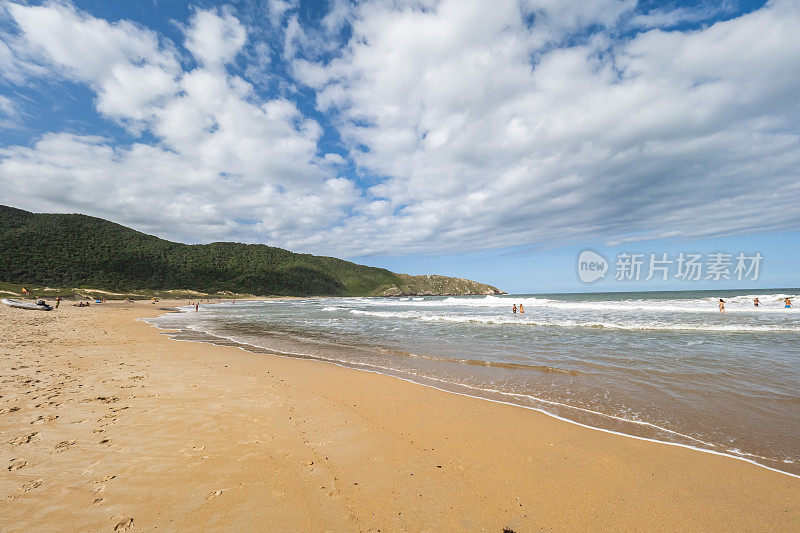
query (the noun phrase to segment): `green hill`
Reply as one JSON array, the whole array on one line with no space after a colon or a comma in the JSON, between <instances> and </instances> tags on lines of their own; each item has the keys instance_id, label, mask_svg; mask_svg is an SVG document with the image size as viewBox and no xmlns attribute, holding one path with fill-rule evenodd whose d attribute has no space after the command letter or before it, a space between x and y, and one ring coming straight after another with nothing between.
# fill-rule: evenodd
<instances>
[{"instance_id":1,"label":"green hill","mask_svg":"<svg viewBox=\"0 0 800 533\"><path fill-rule=\"evenodd\" d=\"M161 291L179 289L215 293L228 292L259 295L298 295L385 296L428 294L502 294L497 288L467 280L437 276L411 276L396 274L384 269L365 266L334 258L300 254L265 245L222 242L199 245L189 245L167 241L103 219L77 214L36 214L6 206L0 206L0 282L47 285L57 287L88 287L112 291L129 291L142 290Z\"/></svg>"}]
</instances>

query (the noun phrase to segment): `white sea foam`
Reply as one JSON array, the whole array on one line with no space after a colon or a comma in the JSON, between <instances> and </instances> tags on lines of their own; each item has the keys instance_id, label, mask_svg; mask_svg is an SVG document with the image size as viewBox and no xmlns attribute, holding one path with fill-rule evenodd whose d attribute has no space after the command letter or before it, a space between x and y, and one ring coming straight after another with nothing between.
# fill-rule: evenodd
<instances>
[{"instance_id":1,"label":"white sea foam","mask_svg":"<svg viewBox=\"0 0 800 533\"><path fill-rule=\"evenodd\" d=\"M438 308L445 307L468 308L509 308L516 303L528 308L593 311L599 312L606 311L656 312L667 313L698 313L715 314L719 312L717 297L709 297L689 299L637 299L585 301L558 300L540 297L490 296L480 298L466 297L395 299L386 298L366 299L358 301L349 300L359 307L429 307ZM783 315L798 312L796 308L784 309L783 298L798 299L800 295L788 294L754 294L725 298L728 313L760 315L774 313ZM761 305L756 308L753 303L754 298L759 298Z\"/></svg>"},{"instance_id":2,"label":"white sea foam","mask_svg":"<svg viewBox=\"0 0 800 533\"><path fill-rule=\"evenodd\" d=\"M769 324L761 325L741 324L679 323L667 321L651 320L646 321L629 319L627 322L590 319L583 320L571 318L561 318L557 320L542 320L515 315L436 314L432 313L422 313L414 311L369 311L351 308L350 313L356 315L369 316L390 319L418 320L428 322L472 323L478 324L578 328L601 328L623 330L645 330L745 332L800 332L800 324Z\"/></svg>"}]
</instances>

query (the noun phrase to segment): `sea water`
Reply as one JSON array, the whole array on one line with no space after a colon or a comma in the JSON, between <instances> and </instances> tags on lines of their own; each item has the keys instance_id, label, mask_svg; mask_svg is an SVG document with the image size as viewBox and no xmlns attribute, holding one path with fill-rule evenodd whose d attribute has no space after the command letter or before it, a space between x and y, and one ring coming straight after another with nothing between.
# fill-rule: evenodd
<instances>
[{"instance_id":1,"label":"sea water","mask_svg":"<svg viewBox=\"0 0 800 533\"><path fill-rule=\"evenodd\" d=\"M517 404L596 428L716 451L800 475L800 311L784 308L783 299L788 296L800 304L800 288L777 291L719 291L435 297L298 299L201 305L200 313L188 307L151 321L160 327L176 330L175 338L239 346L253 352L317 359L391 375L449 391ZM727 314L718 312L718 298L725 298ZM524 305L524 314L512 314L513 305ZM757 296L762 306L752 305Z\"/></svg>"}]
</instances>

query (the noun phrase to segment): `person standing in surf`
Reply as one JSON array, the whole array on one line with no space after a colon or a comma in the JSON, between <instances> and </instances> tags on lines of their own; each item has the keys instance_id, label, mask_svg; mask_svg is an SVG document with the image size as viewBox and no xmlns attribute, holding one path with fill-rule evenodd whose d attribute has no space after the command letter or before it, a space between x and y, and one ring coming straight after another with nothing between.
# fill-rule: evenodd
<instances>
[{"instance_id":1,"label":"person standing in surf","mask_svg":"<svg viewBox=\"0 0 800 533\"><path fill-rule=\"evenodd\" d=\"M524 314L524 309L523 304L520 304L519 306L519 310L520 314Z\"/></svg>"},{"instance_id":2,"label":"person standing in surf","mask_svg":"<svg viewBox=\"0 0 800 533\"><path fill-rule=\"evenodd\" d=\"M760 303L759 298L756 297L754 300L754 307L759 307Z\"/></svg>"},{"instance_id":3,"label":"person standing in surf","mask_svg":"<svg viewBox=\"0 0 800 533\"><path fill-rule=\"evenodd\" d=\"M723 299L719 299L719 312L723 314L726 314L725 306L725 302Z\"/></svg>"},{"instance_id":4,"label":"person standing in surf","mask_svg":"<svg viewBox=\"0 0 800 533\"><path fill-rule=\"evenodd\" d=\"M517 307L516 304L513 304L512 309L512 313L516 315L517 311Z\"/></svg>"},{"instance_id":5,"label":"person standing in surf","mask_svg":"<svg viewBox=\"0 0 800 533\"><path fill-rule=\"evenodd\" d=\"M784 299L785 308L787 309L792 308L792 304L790 299L788 297Z\"/></svg>"}]
</instances>

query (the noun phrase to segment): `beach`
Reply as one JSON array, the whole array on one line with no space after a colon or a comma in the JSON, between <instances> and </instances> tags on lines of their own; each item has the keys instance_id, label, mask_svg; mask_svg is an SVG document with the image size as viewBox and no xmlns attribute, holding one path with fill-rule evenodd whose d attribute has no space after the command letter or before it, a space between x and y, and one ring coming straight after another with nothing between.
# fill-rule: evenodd
<instances>
[{"instance_id":1,"label":"beach","mask_svg":"<svg viewBox=\"0 0 800 533\"><path fill-rule=\"evenodd\" d=\"M0 307L2 374L0 393L0 531L52 529L106 531L131 529L204 530L424 531L445 530L617 530L791 531L800 523L800 479L729 457L612 434L568 423L529 409L449 393L387 376L314 361L251 353L232 347L172 340L138 318L158 316L186 300L153 304L111 302L82 309L63 304L51 313Z\"/></svg>"}]
</instances>

